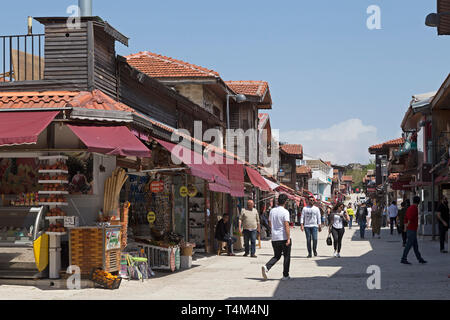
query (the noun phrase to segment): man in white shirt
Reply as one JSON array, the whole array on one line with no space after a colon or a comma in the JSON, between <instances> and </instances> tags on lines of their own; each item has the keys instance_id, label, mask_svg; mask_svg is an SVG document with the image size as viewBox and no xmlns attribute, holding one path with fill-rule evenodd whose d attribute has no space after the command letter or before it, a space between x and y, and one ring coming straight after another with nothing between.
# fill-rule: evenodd
<instances>
[{"instance_id":1,"label":"man in white shirt","mask_svg":"<svg viewBox=\"0 0 450 320\"><path fill-rule=\"evenodd\" d=\"M315 206L315 198L309 198L307 206L303 208L301 218L301 230L306 233L308 256L307 258L312 258L311 239L313 242L313 246L314 256L317 257L317 252L318 232L321 232L321 214L319 208Z\"/></svg>"},{"instance_id":2,"label":"man in white shirt","mask_svg":"<svg viewBox=\"0 0 450 320\"><path fill-rule=\"evenodd\" d=\"M397 224L396 221L398 214L398 209L396 201L393 201L391 205L388 208L388 213L390 221L391 236L392 234L393 236L394 226L395 225Z\"/></svg>"},{"instance_id":3,"label":"man in white shirt","mask_svg":"<svg viewBox=\"0 0 450 320\"><path fill-rule=\"evenodd\" d=\"M281 259L282 253L284 257L283 272L283 276L282 280L289 280L290 257L292 244L290 236L290 216L289 211L284 208L288 199L288 198L285 194L281 194L278 199L278 207L272 209L269 218L269 224L272 230L272 245L274 252L274 257L264 266L262 266L262 274L264 279L267 280L267 275L270 269Z\"/></svg>"}]
</instances>

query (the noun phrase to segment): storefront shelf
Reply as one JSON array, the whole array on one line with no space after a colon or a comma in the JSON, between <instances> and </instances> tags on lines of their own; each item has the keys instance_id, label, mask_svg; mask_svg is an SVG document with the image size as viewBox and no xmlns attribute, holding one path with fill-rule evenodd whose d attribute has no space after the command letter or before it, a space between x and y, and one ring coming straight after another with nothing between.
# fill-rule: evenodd
<instances>
[{"instance_id":1,"label":"storefront shelf","mask_svg":"<svg viewBox=\"0 0 450 320\"><path fill-rule=\"evenodd\" d=\"M66 156L57 155L55 156L43 156L39 157L39 160L56 160L60 159L64 160L68 160L68 157Z\"/></svg>"},{"instance_id":2,"label":"storefront shelf","mask_svg":"<svg viewBox=\"0 0 450 320\"><path fill-rule=\"evenodd\" d=\"M67 235L67 232L46 232L47 235L62 236Z\"/></svg>"},{"instance_id":3,"label":"storefront shelf","mask_svg":"<svg viewBox=\"0 0 450 320\"><path fill-rule=\"evenodd\" d=\"M66 184L70 182L66 180L39 180L38 184Z\"/></svg>"},{"instance_id":4,"label":"storefront shelf","mask_svg":"<svg viewBox=\"0 0 450 320\"><path fill-rule=\"evenodd\" d=\"M64 174L68 174L68 171L66 170L62 170L56 169L54 170L39 170L39 173L55 173Z\"/></svg>"},{"instance_id":5,"label":"storefront shelf","mask_svg":"<svg viewBox=\"0 0 450 320\"><path fill-rule=\"evenodd\" d=\"M39 194L43 194L56 195L67 195L70 193L67 191L39 191Z\"/></svg>"},{"instance_id":6,"label":"storefront shelf","mask_svg":"<svg viewBox=\"0 0 450 320\"><path fill-rule=\"evenodd\" d=\"M70 204L63 202L43 202L38 204L41 206L67 206Z\"/></svg>"}]
</instances>

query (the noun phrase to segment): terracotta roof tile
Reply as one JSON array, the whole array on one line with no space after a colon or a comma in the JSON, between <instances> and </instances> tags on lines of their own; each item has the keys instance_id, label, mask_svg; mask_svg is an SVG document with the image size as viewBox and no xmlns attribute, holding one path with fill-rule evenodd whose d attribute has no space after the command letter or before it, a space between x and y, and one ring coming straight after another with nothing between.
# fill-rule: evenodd
<instances>
[{"instance_id":1,"label":"terracotta roof tile","mask_svg":"<svg viewBox=\"0 0 450 320\"><path fill-rule=\"evenodd\" d=\"M405 143L405 139L403 138L399 138L397 139L389 140L389 141L379 144L371 146L369 149L370 152L382 150L382 149L391 147L395 147L403 145Z\"/></svg>"},{"instance_id":2,"label":"terracotta roof tile","mask_svg":"<svg viewBox=\"0 0 450 320\"><path fill-rule=\"evenodd\" d=\"M126 57L129 64L133 67L137 69L151 77L158 78L196 77L220 77L219 73L209 69L183 61L160 55L151 52L145 51L130 55Z\"/></svg>"},{"instance_id":3,"label":"terracotta roof tile","mask_svg":"<svg viewBox=\"0 0 450 320\"><path fill-rule=\"evenodd\" d=\"M353 182L353 177L351 176L343 176L342 179L342 181L347 182Z\"/></svg>"},{"instance_id":4,"label":"terracotta roof tile","mask_svg":"<svg viewBox=\"0 0 450 320\"><path fill-rule=\"evenodd\" d=\"M310 167L306 166L298 166L296 169L297 174L307 174L312 173L312 169Z\"/></svg>"},{"instance_id":5,"label":"terracotta roof tile","mask_svg":"<svg viewBox=\"0 0 450 320\"><path fill-rule=\"evenodd\" d=\"M135 113L135 110L122 103L116 101L99 90L95 90L92 92L63 91L26 92L4 92L0 93L0 109L44 109L73 107L80 108L105 110L122 111L131 112Z\"/></svg>"},{"instance_id":6,"label":"terracotta roof tile","mask_svg":"<svg viewBox=\"0 0 450 320\"><path fill-rule=\"evenodd\" d=\"M264 81L227 81L225 82L235 93L240 94L255 96L264 97L269 87L268 82Z\"/></svg>"},{"instance_id":7,"label":"terracotta roof tile","mask_svg":"<svg viewBox=\"0 0 450 320\"><path fill-rule=\"evenodd\" d=\"M282 150L286 153L292 155L297 155L302 156L303 154L303 149L302 145L301 145L286 144L281 146L281 150Z\"/></svg>"}]
</instances>

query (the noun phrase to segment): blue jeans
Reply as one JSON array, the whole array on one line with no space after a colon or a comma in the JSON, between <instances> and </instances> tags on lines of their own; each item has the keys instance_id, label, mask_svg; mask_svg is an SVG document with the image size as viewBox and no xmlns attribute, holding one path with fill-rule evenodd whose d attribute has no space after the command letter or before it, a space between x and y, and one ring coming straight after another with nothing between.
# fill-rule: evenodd
<instances>
[{"instance_id":1,"label":"blue jeans","mask_svg":"<svg viewBox=\"0 0 450 320\"><path fill-rule=\"evenodd\" d=\"M350 220L349 218L349 229L352 229L353 216L349 216Z\"/></svg>"},{"instance_id":2,"label":"blue jeans","mask_svg":"<svg viewBox=\"0 0 450 320\"><path fill-rule=\"evenodd\" d=\"M315 253L317 251L318 233L318 227L304 227L305 231L307 243L307 247L309 255L312 255L311 246L311 240L313 240L313 249Z\"/></svg>"},{"instance_id":3,"label":"blue jeans","mask_svg":"<svg viewBox=\"0 0 450 320\"><path fill-rule=\"evenodd\" d=\"M360 227L360 236L363 240L365 236L365 230L367 226L367 222L361 222L359 223Z\"/></svg>"},{"instance_id":4,"label":"blue jeans","mask_svg":"<svg viewBox=\"0 0 450 320\"><path fill-rule=\"evenodd\" d=\"M407 230L407 241L406 246L403 253L402 260L406 262L408 254L411 248L413 248L417 259L419 261L423 260L419 251L418 247L417 232L411 230Z\"/></svg>"},{"instance_id":5,"label":"blue jeans","mask_svg":"<svg viewBox=\"0 0 450 320\"><path fill-rule=\"evenodd\" d=\"M253 231L245 230L243 231L244 239L245 254L249 254L250 248L250 241L251 243L251 254L252 256L256 254L256 245L257 231L255 230Z\"/></svg>"}]
</instances>

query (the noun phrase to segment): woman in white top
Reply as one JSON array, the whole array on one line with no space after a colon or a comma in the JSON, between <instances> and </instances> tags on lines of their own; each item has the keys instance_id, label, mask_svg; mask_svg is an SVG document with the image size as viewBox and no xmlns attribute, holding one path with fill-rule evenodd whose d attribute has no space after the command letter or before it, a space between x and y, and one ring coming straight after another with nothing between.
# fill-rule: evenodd
<instances>
[{"instance_id":1,"label":"woman in white top","mask_svg":"<svg viewBox=\"0 0 450 320\"><path fill-rule=\"evenodd\" d=\"M371 204L367 204L367 213L368 211L367 220L367 227L368 229L371 228L371 218L372 206Z\"/></svg>"},{"instance_id":2,"label":"woman in white top","mask_svg":"<svg viewBox=\"0 0 450 320\"><path fill-rule=\"evenodd\" d=\"M333 209L331 215L330 228L329 232L332 234L333 238L334 249L335 251L334 256L340 258L340 253L342 246L342 241L345 231L344 224L344 220L348 222L349 221L349 217L346 211L344 211L344 204L338 203Z\"/></svg>"}]
</instances>

